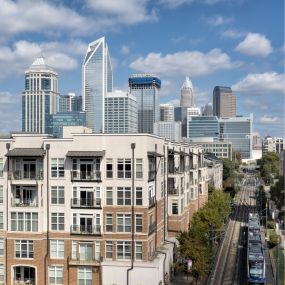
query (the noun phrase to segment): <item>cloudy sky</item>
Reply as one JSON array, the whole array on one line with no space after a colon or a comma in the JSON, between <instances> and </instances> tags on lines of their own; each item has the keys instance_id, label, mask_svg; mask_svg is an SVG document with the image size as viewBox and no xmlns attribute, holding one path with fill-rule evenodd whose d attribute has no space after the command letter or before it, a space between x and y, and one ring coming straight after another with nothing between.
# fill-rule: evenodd
<instances>
[{"instance_id":1,"label":"cloudy sky","mask_svg":"<svg viewBox=\"0 0 285 285\"><path fill-rule=\"evenodd\" d=\"M251 111L254 115L254 130L262 135L284 136L284 56L285 52L284 37L284 0L95 0L0 0L0 133L21 129L21 93L24 87L24 72L37 56L44 55L48 63L58 71L60 77L59 82L60 93L75 92L81 96L81 67L88 43L105 35L110 51L114 72L114 85L116 89L128 90L127 81L129 74L139 72L149 72L158 74L162 78L161 103L170 102L178 104L180 95L180 88L186 75L191 77L195 90L195 102L199 107L212 100L212 90L216 85L231 86L237 96L238 106L238 114L247 116Z\"/></svg>"}]
</instances>

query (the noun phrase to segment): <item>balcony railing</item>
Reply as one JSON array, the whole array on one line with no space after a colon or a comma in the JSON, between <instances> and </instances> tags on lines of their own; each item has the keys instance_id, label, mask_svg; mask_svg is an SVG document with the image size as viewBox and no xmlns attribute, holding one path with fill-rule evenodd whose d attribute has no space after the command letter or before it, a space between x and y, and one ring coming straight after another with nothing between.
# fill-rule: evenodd
<instances>
[{"instance_id":1,"label":"balcony railing","mask_svg":"<svg viewBox=\"0 0 285 285\"><path fill-rule=\"evenodd\" d=\"M30 279L26 278L27 279L19 280L15 280L13 281L13 285L36 285L36 283L34 279Z\"/></svg>"},{"instance_id":2,"label":"balcony railing","mask_svg":"<svg viewBox=\"0 0 285 285\"><path fill-rule=\"evenodd\" d=\"M168 184L168 194L171 195L179 195L179 191L178 187L169 186Z\"/></svg>"},{"instance_id":3,"label":"balcony railing","mask_svg":"<svg viewBox=\"0 0 285 285\"><path fill-rule=\"evenodd\" d=\"M82 199L72 198L71 201L71 208L101 208L101 200L100 198L94 199Z\"/></svg>"},{"instance_id":4,"label":"balcony railing","mask_svg":"<svg viewBox=\"0 0 285 285\"><path fill-rule=\"evenodd\" d=\"M74 181L101 181L101 171L92 171L84 172L76 170L71 170L71 180Z\"/></svg>"},{"instance_id":5,"label":"balcony railing","mask_svg":"<svg viewBox=\"0 0 285 285\"><path fill-rule=\"evenodd\" d=\"M151 208L155 206L155 196L151 197L149 199L149 208Z\"/></svg>"},{"instance_id":6,"label":"balcony railing","mask_svg":"<svg viewBox=\"0 0 285 285\"><path fill-rule=\"evenodd\" d=\"M155 178L155 170L150 170L148 173L148 181L153 181Z\"/></svg>"},{"instance_id":7,"label":"balcony railing","mask_svg":"<svg viewBox=\"0 0 285 285\"><path fill-rule=\"evenodd\" d=\"M180 174L182 172L180 168L179 167L175 167L170 165L169 167L168 165L168 170L170 174Z\"/></svg>"},{"instance_id":8,"label":"balcony railing","mask_svg":"<svg viewBox=\"0 0 285 285\"><path fill-rule=\"evenodd\" d=\"M149 227L148 234L150 235L155 231L156 227L156 223L154 222L150 224Z\"/></svg>"},{"instance_id":9,"label":"balcony railing","mask_svg":"<svg viewBox=\"0 0 285 285\"><path fill-rule=\"evenodd\" d=\"M10 171L8 175L8 179L11 180L43 180L43 171L22 171L16 170L18 171Z\"/></svg>"},{"instance_id":10,"label":"balcony railing","mask_svg":"<svg viewBox=\"0 0 285 285\"><path fill-rule=\"evenodd\" d=\"M100 266L100 260L98 260L94 257L89 258L87 259L83 259L79 257L81 256L78 256L74 257L68 257L69 265L82 266Z\"/></svg>"},{"instance_id":11,"label":"balcony railing","mask_svg":"<svg viewBox=\"0 0 285 285\"><path fill-rule=\"evenodd\" d=\"M99 225L92 226L86 225L71 225L71 234L86 235L100 235L101 233L101 226Z\"/></svg>"},{"instance_id":12,"label":"balcony railing","mask_svg":"<svg viewBox=\"0 0 285 285\"><path fill-rule=\"evenodd\" d=\"M38 207L38 203L37 199L30 200L30 199L11 198L11 206L14 207Z\"/></svg>"}]
</instances>

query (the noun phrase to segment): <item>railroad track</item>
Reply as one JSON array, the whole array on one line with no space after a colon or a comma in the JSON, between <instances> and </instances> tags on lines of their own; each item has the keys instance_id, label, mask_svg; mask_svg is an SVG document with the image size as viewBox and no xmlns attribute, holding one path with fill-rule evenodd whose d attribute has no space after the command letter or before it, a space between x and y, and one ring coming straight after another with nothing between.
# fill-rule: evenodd
<instances>
[{"instance_id":1,"label":"railroad track","mask_svg":"<svg viewBox=\"0 0 285 285\"><path fill-rule=\"evenodd\" d=\"M240 192L237 207L230 221L220 250L216 258L216 261L212 276L208 284L219 285L246 284L247 279L245 262L246 258L246 250L241 244L242 233L241 228L246 224L249 210L253 210L255 206L255 178L251 176L247 176L244 184Z\"/></svg>"}]
</instances>

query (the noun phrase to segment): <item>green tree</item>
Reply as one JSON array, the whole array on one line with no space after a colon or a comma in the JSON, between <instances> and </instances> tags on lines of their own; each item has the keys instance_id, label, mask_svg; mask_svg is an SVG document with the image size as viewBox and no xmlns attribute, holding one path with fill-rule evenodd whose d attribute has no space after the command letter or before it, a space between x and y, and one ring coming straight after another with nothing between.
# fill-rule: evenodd
<instances>
[{"instance_id":1,"label":"green tree","mask_svg":"<svg viewBox=\"0 0 285 285\"><path fill-rule=\"evenodd\" d=\"M261 176L266 184L270 184L271 180L271 175L275 176L274 177L278 174L279 170L279 155L273 152L267 152L258 162L258 163L260 166L260 168Z\"/></svg>"},{"instance_id":2,"label":"green tree","mask_svg":"<svg viewBox=\"0 0 285 285\"><path fill-rule=\"evenodd\" d=\"M270 191L270 195L272 202L273 200L275 204L280 211L281 211L283 206L284 206L285 201L284 196L285 198L284 180L285 177L284 176L280 176L279 175L278 180L275 184L276 185L271 186Z\"/></svg>"}]
</instances>

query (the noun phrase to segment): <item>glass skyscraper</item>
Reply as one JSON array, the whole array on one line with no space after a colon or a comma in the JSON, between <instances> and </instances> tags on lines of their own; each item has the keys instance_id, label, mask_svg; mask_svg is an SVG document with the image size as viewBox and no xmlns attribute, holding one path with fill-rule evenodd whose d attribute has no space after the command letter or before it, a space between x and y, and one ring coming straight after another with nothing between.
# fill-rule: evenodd
<instances>
[{"instance_id":1,"label":"glass skyscraper","mask_svg":"<svg viewBox=\"0 0 285 285\"><path fill-rule=\"evenodd\" d=\"M211 117L203 116L189 116L187 122L187 128L188 126L187 137L190 138L207 138L205 137L212 138L217 138L219 133L219 125L218 118L215 116L209 116Z\"/></svg>"},{"instance_id":2,"label":"glass skyscraper","mask_svg":"<svg viewBox=\"0 0 285 285\"><path fill-rule=\"evenodd\" d=\"M86 119L87 127L91 128L95 133L100 133L104 132L104 125L105 99L107 92L112 92L113 86L113 80L112 67L108 47L105 41L105 37L103 37L89 44L83 65L83 85L82 83L83 91L83 107L86 114Z\"/></svg>"},{"instance_id":3,"label":"glass skyscraper","mask_svg":"<svg viewBox=\"0 0 285 285\"><path fill-rule=\"evenodd\" d=\"M25 90L22 94L22 132L48 133L47 126L47 120L49 115L54 114L58 111L59 100L58 87L58 75L53 68L47 65L43 57L40 57L35 60L27 71L25 71Z\"/></svg>"},{"instance_id":4,"label":"glass skyscraper","mask_svg":"<svg viewBox=\"0 0 285 285\"><path fill-rule=\"evenodd\" d=\"M82 96L76 96L75 93L69 93L66 95L60 95L59 100L59 112L63 112L82 111Z\"/></svg>"},{"instance_id":5,"label":"glass skyscraper","mask_svg":"<svg viewBox=\"0 0 285 285\"><path fill-rule=\"evenodd\" d=\"M134 74L129 77L129 81L130 93L136 97L138 109L138 133L153 133L153 127L154 123L159 121L160 119L159 95L159 91L161 87L161 81L156 75L150 74Z\"/></svg>"}]
</instances>

